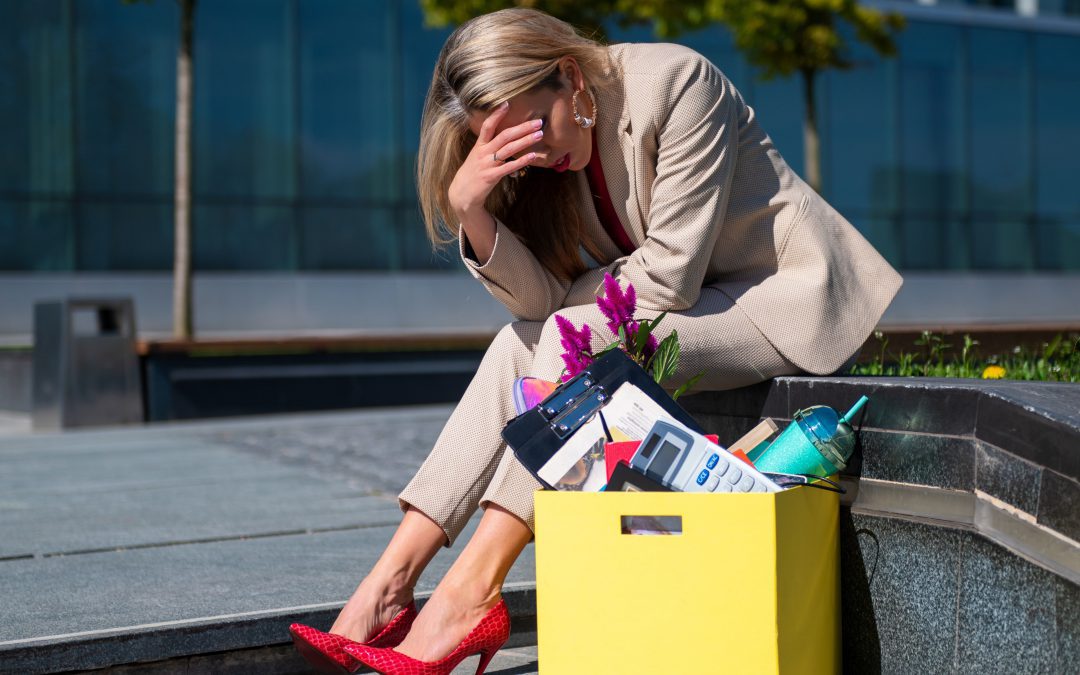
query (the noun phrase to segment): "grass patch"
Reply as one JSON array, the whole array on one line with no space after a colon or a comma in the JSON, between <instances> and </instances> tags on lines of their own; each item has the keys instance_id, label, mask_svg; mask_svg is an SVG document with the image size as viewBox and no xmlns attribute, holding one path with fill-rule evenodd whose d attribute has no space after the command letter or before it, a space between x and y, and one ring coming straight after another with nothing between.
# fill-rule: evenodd
<instances>
[{"instance_id":1,"label":"grass patch","mask_svg":"<svg viewBox=\"0 0 1080 675\"><path fill-rule=\"evenodd\" d=\"M945 336L925 330L915 344L919 351L893 353L888 348L888 337L878 330L873 334L878 342L878 351L872 362L857 364L850 373L863 376L932 377L943 377L1071 382L1080 382L1080 333L1061 334L1033 349L1017 345L1010 353L980 354L978 341L965 334L961 345L948 343Z\"/></svg>"}]
</instances>

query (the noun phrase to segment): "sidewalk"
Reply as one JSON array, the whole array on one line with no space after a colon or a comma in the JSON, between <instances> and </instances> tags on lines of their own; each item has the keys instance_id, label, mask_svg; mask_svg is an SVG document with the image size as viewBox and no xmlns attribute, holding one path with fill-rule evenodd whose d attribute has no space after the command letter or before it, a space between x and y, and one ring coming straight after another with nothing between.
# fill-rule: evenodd
<instances>
[{"instance_id":1,"label":"sidewalk","mask_svg":"<svg viewBox=\"0 0 1080 675\"><path fill-rule=\"evenodd\" d=\"M31 433L31 419L29 413L20 413L0 410L0 445L3 441L3 437L10 435L23 434Z\"/></svg>"},{"instance_id":2,"label":"sidewalk","mask_svg":"<svg viewBox=\"0 0 1080 675\"><path fill-rule=\"evenodd\" d=\"M300 619L325 628L388 541L401 517L395 496L423 460L452 409L448 406L417 407L42 434L28 434L28 421L0 419L0 629L0 672L34 672L146 662L219 670L258 663L259 672L299 672L304 668L288 646L287 624ZM535 672L533 555L531 545L510 573L507 596L518 630L491 670L505 675ZM461 547L440 552L419 583L418 593L428 594Z\"/></svg>"}]
</instances>

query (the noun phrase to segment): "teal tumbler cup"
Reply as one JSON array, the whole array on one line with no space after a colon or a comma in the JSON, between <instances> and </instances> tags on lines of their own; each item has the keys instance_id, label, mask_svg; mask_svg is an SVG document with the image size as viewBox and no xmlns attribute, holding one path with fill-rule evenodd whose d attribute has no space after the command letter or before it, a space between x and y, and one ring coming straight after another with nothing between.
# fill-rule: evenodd
<instances>
[{"instance_id":1,"label":"teal tumbler cup","mask_svg":"<svg viewBox=\"0 0 1080 675\"><path fill-rule=\"evenodd\" d=\"M869 399L864 395L842 418L829 406L813 406L796 412L790 425L757 458L751 457L757 469L763 472L830 476L842 470L846 465L854 449L855 436L849 421Z\"/></svg>"}]
</instances>

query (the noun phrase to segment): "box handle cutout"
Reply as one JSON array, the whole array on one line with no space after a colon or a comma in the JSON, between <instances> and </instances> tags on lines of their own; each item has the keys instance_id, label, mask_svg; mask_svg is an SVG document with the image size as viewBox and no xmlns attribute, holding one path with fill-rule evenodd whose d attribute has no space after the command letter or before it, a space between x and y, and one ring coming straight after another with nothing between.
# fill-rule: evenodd
<instances>
[{"instance_id":1,"label":"box handle cutout","mask_svg":"<svg viewBox=\"0 0 1080 675\"><path fill-rule=\"evenodd\" d=\"M634 515L625 515L620 517L621 533L625 535L681 535L683 532L681 516L656 516Z\"/></svg>"}]
</instances>

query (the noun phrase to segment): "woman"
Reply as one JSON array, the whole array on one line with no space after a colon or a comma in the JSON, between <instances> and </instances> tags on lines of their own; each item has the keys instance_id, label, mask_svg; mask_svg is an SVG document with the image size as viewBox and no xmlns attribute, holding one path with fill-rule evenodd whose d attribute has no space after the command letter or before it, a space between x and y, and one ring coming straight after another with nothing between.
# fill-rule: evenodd
<instances>
[{"instance_id":1,"label":"woman","mask_svg":"<svg viewBox=\"0 0 1080 675\"><path fill-rule=\"evenodd\" d=\"M576 323L603 324L595 302L605 272L636 287L640 319L669 311L658 332L678 331L683 357L673 387L690 374L706 371L699 388L731 389L788 373L833 373L855 354L900 286L901 278L848 222L811 190L785 163L737 90L712 64L689 48L659 44L600 45L576 34L569 25L533 10L509 9L476 18L454 31L441 51L426 102L418 166L419 194L430 238L438 246L458 238L465 267L518 319L499 332L426 462L398 498L406 515L385 552L342 610L329 635L306 628L296 643L315 659L358 667L341 649L350 641L372 640L373 646L349 644L347 651L382 672L447 672L464 657L481 652L480 673L509 632L500 590L509 568L532 537L533 492L540 487L500 440L501 427L514 415L510 391L515 378L528 375L555 381L563 368L555 312ZM479 527L418 616L411 608L412 590L421 571L441 546L450 546L478 506L485 508ZM323 652L314 652L303 639L320 642Z\"/></svg>"}]
</instances>

